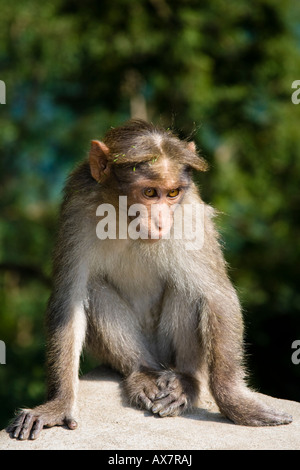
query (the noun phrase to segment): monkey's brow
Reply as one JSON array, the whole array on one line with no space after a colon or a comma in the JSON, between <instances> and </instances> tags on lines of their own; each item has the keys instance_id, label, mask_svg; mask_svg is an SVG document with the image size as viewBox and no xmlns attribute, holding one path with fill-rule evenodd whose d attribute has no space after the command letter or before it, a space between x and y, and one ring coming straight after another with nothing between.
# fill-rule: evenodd
<instances>
[{"instance_id":1,"label":"monkey's brow","mask_svg":"<svg viewBox=\"0 0 300 470\"><path fill-rule=\"evenodd\" d=\"M173 170L162 172L161 168L157 166L151 162L144 162L138 163L132 165L131 167L133 171L138 173L139 175L144 176L149 179L153 179L155 180L159 179L163 176L167 176L168 175L177 177L178 180L187 180L187 167L184 165L179 166L179 167L172 171Z\"/></svg>"},{"instance_id":2,"label":"monkey's brow","mask_svg":"<svg viewBox=\"0 0 300 470\"><path fill-rule=\"evenodd\" d=\"M138 184L143 180L147 180L148 184L159 183L164 183L167 178L178 181L178 186L185 187L189 185L191 179L189 169L186 165L179 165L175 168L166 171L154 162L134 162L134 161L129 164L118 164L114 165L115 174L119 182L122 183Z\"/></svg>"},{"instance_id":3,"label":"monkey's brow","mask_svg":"<svg viewBox=\"0 0 300 470\"><path fill-rule=\"evenodd\" d=\"M133 179L129 182L136 187L154 187L158 186L170 189L179 188L187 190L191 183L191 179L185 174L176 175L176 177L173 175L156 174L152 177L148 174L143 175L139 174Z\"/></svg>"},{"instance_id":4,"label":"monkey's brow","mask_svg":"<svg viewBox=\"0 0 300 470\"><path fill-rule=\"evenodd\" d=\"M129 164L119 165L115 165L115 171L117 178L121 181L126 181L135 177L135 179L142 177L156 180L159 176L159 172L150 167L149 162L133 162Z\"/></svg>"}]
</instances>

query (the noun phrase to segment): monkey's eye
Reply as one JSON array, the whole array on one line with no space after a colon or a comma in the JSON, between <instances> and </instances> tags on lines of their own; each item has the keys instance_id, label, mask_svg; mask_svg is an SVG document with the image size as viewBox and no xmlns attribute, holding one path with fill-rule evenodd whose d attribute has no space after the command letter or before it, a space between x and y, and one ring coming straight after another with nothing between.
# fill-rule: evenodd
<instances>
[{"instance_id":1,"label":"monkey's eye","mask_svg":"<svg viewBox=\"0 0 300 470\"><path fill-rule=\"evenodd\" d=\"M145 190L144 188L143 194L147 197L156 197L157 195L157 193L155 189L153 188L146 188Z\"/></svg>"},{"instance_id":2,"label":"monkey's eye","mask_svg":"<svg viewBox=\"0 0 300 470\"><path fill-rule=\"evenodd\" d=\"M173 189L168 192L168 197L173 198L177 197L179 193L179 189L177 188L178 189Z\"/></svg>"}]
</instances>

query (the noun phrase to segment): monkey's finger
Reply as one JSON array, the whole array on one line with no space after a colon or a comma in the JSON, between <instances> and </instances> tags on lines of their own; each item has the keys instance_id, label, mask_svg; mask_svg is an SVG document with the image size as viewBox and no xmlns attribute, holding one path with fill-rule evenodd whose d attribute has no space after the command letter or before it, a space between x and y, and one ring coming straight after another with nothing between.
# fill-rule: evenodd
<instances>
[{"instance_id":1,"label":"monkey's finger","mask_svg":"<svg viewBox=\"0 0 300 470\"><path fill-rule=\"evenodd\" d=\"M166 389L162 390L156 395L156 400L159 400L166 397L170 394L170 390Z\"/></svg>"},{"instance_id":2,"label":"monkey's finger","mask_svg":"<svg viewBox=\"0 0 300 470\"><path fill-rule=\"evenodd\" d=\"M150 400L144 392L141 392L138 397L138 402L140 407L141 406L143 408L147 408L145 409L150 410L153 405L153 401Z\"/></svg>"},{"instance_id":3,"label":"monkey's finger","mask_svg":"<svg viewBox=\"0 0 300 470\"><path fill-rule=\"evenodd\" d=\"M33 425L36 419L36 416L33 415L35 414L29 413L25 416L18 438L21 440L25 440L28 439L30 433Z\"/></svg>"},{"instance_id":4,"label":"monkey's finger","mask_svg":"<svg viewBox=\"0 0 300 470\"><path fill-rule=\"evenodd\" d=\"M179 407L177 403L172 403L170 406L165 409L162 410L158 413L160 417L165 417L167 416L172 417L177 416L182 413L182 410L180 406Z\"/></svg>"},{"instance_id":5,"label":"monkey's finger","mask_svg":"<svg viewBox=\"0 0 300 470\"><path fill-rule=\"evenodd\" d=\"M154 387L150 390L146 389L145 391L145 395L149 398L149 400L153 403L157 397L157 396L159 393L159 391L157 387Z\"/></svg>"},{"instance_id":6,"label":"monkey's finger","mask_svg":"<svg viewBox=\"0 0 300 470\"><path fill-rule=\"evenodd\" d=\"M185 409L187 405L187 400L185 396L181 396L179 400L173 402L168 406L160 411L159 414L161 417L170 416L176 416L182 413Z\"/></svg>"},{"instance_id":7,"label":"monkey's finger","mask_svg":"<svg viewBox=\"0 0 300 470\"><path fill-rule=\"evenodd\" d=\"M14 421L8 426L7 431L12 433L12 435L14 438L18 438L20 432L24 421L26 416L26 413L22 412L23 413L20 413Z\"/></svg>"},{"instance_id":8,"label":"monkey's finger","mask_svg":"<svg viewBox=\"0 0 300 470\"><path fill-rule=\"evenodd\" d=\"M161 390L168 389L172 390L176 388L177 386L177 378L175 374L173 372L167 371L168 372L163 372L157 380L157 385Z\"/></svg>"},{"instance_id":9,"label":"monkey's finger","mask_svg":"<svg viewBox=\"0 0 300 470\"><path fill-rule=\"evenodd\" d=\"M9 433L13 433L15 429L16 429L19 424L19 415L18 417L14 419L10 422L6 428L6 431Z\"/></svg>"},{"instance_id":10,"label":"monkey's finger","mask_svg":"<svg viewBox=\"0 0 300 470\"><path fill-rule=\"evenodd\" d=\"M157 381L157 386L160 387L158 388L162 390L166 388L167 388L168 381L162 378L159 378Z\"/></svg>"},{"instance_id":11,"label":"monkey's finger","mask_svg":"<svg viewBox=\"0 0 300 470\"><path fill-rule=\"evenodd\" d=\"M78 425L76 421L72 418L67 418L66 420L65 418L65 423L68 427L68 428L72 430L77 428Z\"/></svg>"},{"instance_id":12,"label":"monkey's finger","mask_svg":"<svg viewBox=\"0 0 300 470\"><path fill-rule=\"evenodd\" d=\"M31 432L30 437L33 441L34 440L37 438L44 426L44 422L41 418L37 418L33 426L32 432Z\"/></svg>"},{"instance_id":13,"label":"monkey's finger","mask_svg":"<svg viewBox=\"0 0 300 470\"><path fill-rule=\"evenodd\" d=\"M183 394L178 397L171 393L169 396L156 402L152 408L152 413L158 413L161 417L170 416L175 416L181 414L187 406L187 397Z\"/></svg>"},{"instance_id":14,"label":"monkey's finger","mask_svg":"<svg viewBox=\"0 0 300 470\"><path fill-rule=\"evenodd\" d=\"M156 400L153 406L152 407L152 412L154 413L158 413L163 409L170 405L169 404L175 400L175 397L170 394L168 394L168 396L159 400Z\"/></svg>"}]
</instances>

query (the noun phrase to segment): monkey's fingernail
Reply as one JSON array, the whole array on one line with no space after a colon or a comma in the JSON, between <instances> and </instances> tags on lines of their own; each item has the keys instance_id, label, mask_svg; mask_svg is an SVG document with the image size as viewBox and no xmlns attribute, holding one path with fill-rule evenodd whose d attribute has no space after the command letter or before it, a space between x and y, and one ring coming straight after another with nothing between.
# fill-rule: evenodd
<instances>
[{"instance_id":1,"label":"monkey's fingernail","mask_svg":"<svg viewBox=\"0 0 300 470\"><path fill-rule=\"evenodd\" d=\"M74 420L70 419L66 421L66 423L70 430L71 429L76 429L77 427L77 422Z\"/></svg>"},{"instance_id":2,"label":"monkey's fingernail","mask_svg":"<svg viewBox=\"0 0 300 470\"><path fill-rule=\"evenodd\" d=\"M168 415L168 409L164 409L166 410L163 410L159 412L159 416L164 417Z\"/></svg>"},{"instance_id":3,"label":"monkey's fingernail","mask_svg":"<svg viewBox=\"0 0 300 470\"><path fill-rule=\"evenodd\" d=\"M167 391L163 391L159 392L156 396L156 399L160 399L165 397L168 396L169 392Z\"/></svg>"},{"instance_id":4,"label":"monkey's fingernail","mask_svg":"<svg viewBox=\"0 0 300 470\"><path fill-rule=\"evenodd\" d=\"M161 404L157 404L152 407L152 411L153 413L157 413L161 410L162 406Z\"/></svg>"}]
</instances>

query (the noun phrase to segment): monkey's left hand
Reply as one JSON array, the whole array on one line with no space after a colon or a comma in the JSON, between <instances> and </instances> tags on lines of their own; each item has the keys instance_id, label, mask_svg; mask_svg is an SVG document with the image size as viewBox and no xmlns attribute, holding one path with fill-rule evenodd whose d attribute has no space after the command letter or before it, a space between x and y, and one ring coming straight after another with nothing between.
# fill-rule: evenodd
<instances>
[{"instance_id":1,"label":"monkey's left hand","mask_svg":"<svg viewBox=\"0 0 300 470\"><path fill-rule=\"evenodd\" d=\"M171 371L165 371L160 373L160 375L157 381L157 385L160 390L156 397L154 404L152 408L152 412L162 417L169 416L176 416L181 414L193 405L198 396L199 390L199 385L197 379L188 374L178 373Z\"/></svg>"},{"instance_id":2,"label":"monkey's left hand","mask_svg":"<svg viewBox=\"0 0 300 470\"><path fill-rule=\"evenodd\" d=\"M152 408L154 401L159 390L158 386L156 385L156 381L158 376L158 372L145 369L138 371L132 372L125 380L123 384L124 389L127 396L131 404L143 409L149 410Z\"/></svg>"}]
</instances>

